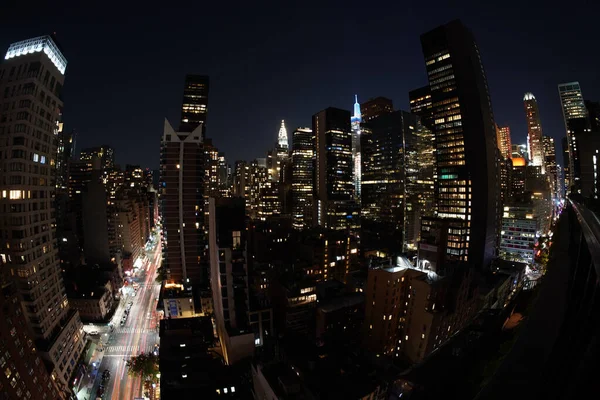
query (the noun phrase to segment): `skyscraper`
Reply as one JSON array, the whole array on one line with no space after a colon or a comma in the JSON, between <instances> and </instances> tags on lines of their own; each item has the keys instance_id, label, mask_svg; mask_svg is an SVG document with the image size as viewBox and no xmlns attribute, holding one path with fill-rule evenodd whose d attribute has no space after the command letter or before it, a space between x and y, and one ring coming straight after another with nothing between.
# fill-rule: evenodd
<instances>
[{"instance_id":1,"label":"skyscraper","mask_svg":"<svg viewBox=\"0 0 600 400\"><path fill-rule=\"evenodd\" d=\"M292 154L292 210L293 225L295 229L302 229L306 227L312 226L312 206L313 186L314 164L314 156L313 133L310 128L297 128L294 132L292 138L293 147Z\"/></svg>"},{"instance_id":2,"label":"skyscraper","mask_svg":"<svg viewBox=\"0 0 600 400\"><path fill-rule=\"evenodd\" d=\"M352 149L353 171L354 192L356 201L359 201L361 193L361 141L360 137L361 133L361 123L362 121L360 105L357 100L357 96L355 94L354 113L351 118L352 140Z\"/></svg>"},{"instance_id":3,"label":"skyscraper","mask_svg":"<svg viewBox=\"0 0 600 400\"><path fill-rule=\"evenodd\" d=\"M571 82L567 83L558 84L558 89L566 128L568 129L567 122L572 119L584 118L588 117L587 111L579 82Z\"/></svg>"},{"instance_id":4,"label":"skyscraper","mask_svg":"<svg viewBox=\"0 0 600 400\"><path fill-rule=\"evenodd\" d=\"M0 212L0 241L2 270L10 271L15 281L23 312L33 333L39 353L47 362L53 377L65 391L71 386L70 378L74 371L84 346L82 325L77 312L69 307L62 278L57 250L54 195L56 188L54 180L59 120L63 106L61 95L67 61L56 42L48 35L11 44L0 69L0 91L5 105L13 104L13 108L4 107L0 114L0 132L4 138L0 145L0 151L11 167L0 170L0 183L3 181Z\"/></svg>"},{"instance_id":5,"label":"skyscraper","mask_svg":"<svg viewBox=\"0 0 600 400\"><path fill-rule=\"evenodd\" d=\"M354 193L352 159L352 136L350 111L330 107L317 113L313 117L313 131L315 138L315 204L314 204L316 219L312 225L335 229L358 228L358 210L354 201Z\"/></svg>"},{"instance_id":6,"label":"skyscraper","mask_svg":"<svg viewBox=\"0 0 600 400\"><path fill-rule=\"evenodd\" d=\"M467 230L466 241L456 244L458 248L448 249L449 253L459 253L476 268L487 267L494 255L497 239L496 214L499 206L495 158L496 139L494 121L487 83L478 48L470 31L460 21L456 20L422 35L421 40L431 93L434 122L434 132L436 144L436 161L438 184L436 190L437 217L460 220Z\"/></svg>"},{"instance_id":7,"label":"skyscraper","mask_svg":"<svg viewBox=\"0 0 600 400\"><path fill-rule=\"evenodd\" d=\"M600 132L600 102L596 101L591 101L585 100L584 102L586 107L588 116L590 123L590 127L593 132Z\"/></svg>"},{"instance_id":8,"label":"skyscraper","mask_svg":"<svg viewBox=\"0 0 600 400\"><path fill-rule=\"evenodd\" d=\"M510 128L509 126L497 126L497 144L500 154L503 159L512 159L512 146Z\"/></svg>"},{"instance_id":9,"label":"skyscraper","mask_svg":"<svg viewBox=\"0 0 600 400\"><path fill-rule=\"evenodd\" d=\"M554 138L547 136L543 136L544 162L546 175L548 175L549 182L553 200L557 200L559 197L559 188L557 168L556 155L556 149L555 145Z\"/></svg>"},{"instance_id":10,"label":"skyscraper","mask_svg":"<svg viewBox=\"0 0 600 400\"><path fill-rule=\"evenodd\" d=\"M542 167L542 171L544 171L544 156L542 138L542 130L537 101L532 93L527 92L524 96L523 100L524 102L528 131L528 152L531 165Z\"/></svg>"},{"instance_id":11,"label":"skyscraper","mask_svg":"<svg viewBox=\"0 0 600 400\"><path fill-rule=\"evenodd\" d=\"M433 134L421 124L418 116L399 110L391 113L384 114L363 124L364 135L362 135L363 167L363 195L361 199L362 217L374 224L374 231L378 231L389 237L398 237L398 244L391 242L390 245L396 245L396 251L403 251L414 246L419 232L419 218L423 215L433 215L434 174L435 164Z\"/></svg>"},{"instance_id":12,"label":"skyscraper","mask_svg":"<svg viewBox=\"0 0 600 400\"><path fill-rule=\"evenodd\" d=\"M579 82L570 82L559 84L558 88L564 120L569 151L569 166L565 165L565 174L568 168L568 185L578 187L578 156L576 150L575 137L577 133L581 133L589 128L589 123L587 111Z\"/></svg>"},{"instance_id":13,"label":"skyscraper","mask_svg":"<svg viewBox=\"0 0 600 400\"><path fill-rule=\"evenodd\" d=\"M563 189L565 194L569 193L571 185L570 166L570 161L569 144L568 137L564 136L561 140L561 148L563 156L563 171L564 185Z\"/></svg>"},{"instance_id":14,"label":"skyscraper","mask_svg":"<svg viewBox=\"0 0 600 400\"><path fill-rule=\"evenodd\" d=\"M279 147L283 148L288 149L288 140L287 129L286 129L284 120L281 121L281 126L278 133L278 143Z\"/></svg>"},{"instance_id":15,"label":"skyscraper","mask_svg":"<svg viewBox=\"0 0 600 400\"><path fill-rule=\"evenodd\" d=\"M379 96L379 97L370 99L360 105L360 109L362 118L362 121L366 122L380 115L394 111L393 110L393 104L392 100L385 97Z\"/></svg>"},{"instance_id":16,"label":"skyscraper","mask_svg":"<svg viewBox=\"0 0 600 400\"><path fill-rule=\"evenodd\" d=\"M181 113L181 123L179 129L182 132L193 132L199 125L203 125L202 131L203 139L205 135L208 109L209 81L209 77L201 75L186 75L185 79Z\"/></svg>"},{"instance_id":17,"label":"skyscraper","mask_svg":"<svg viewBox=\"0 0 600 400\"><path fill-rule=\"evenodd\" d=\"M433 128L433 113L431 95L431 91L429 85L410 91L409 96L410 112L417 115L421 118L421 123L431 131Z\"/></svg>"},{"instance_id":18,"label":"skyscraper","mask_svg":"<svg viewBox=\"0 0 600 400\"><path fill-rule=\"evenodd\" d=\"M163 267L166 271L167 283L175 283L208 284L207 274L202 265L208 265L205 253L206 240L205 229L205 201L204 196L205 186L206 162L205 147L203 143L203 124L198 125L193 132L176 132L166 119L161 144L161 161L159 190L163 221Z\"/></svg>"}]
</instances>

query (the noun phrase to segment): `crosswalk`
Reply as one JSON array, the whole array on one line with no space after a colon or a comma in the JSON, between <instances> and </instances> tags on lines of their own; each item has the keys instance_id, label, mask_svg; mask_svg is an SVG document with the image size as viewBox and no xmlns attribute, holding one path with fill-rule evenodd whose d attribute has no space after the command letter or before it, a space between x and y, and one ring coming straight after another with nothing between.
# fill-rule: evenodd
<instances>
[{"instance_id":1,"label":"crosswalk","mask_svg":"<svg viewBox=\"0 0 600 400\"><path fill-rule=\"evenodd\" d=\"M109 356L129 356L133 354L138 354L143 352L148 353L152 352L154 349L154 344L150 344L142 348L138 345L113 345L105 346L104 357Z\"/></svg>"},{"instance_id":2,"label":"crosswalk","mask_svg":"<svg viewBox=\"0 0 600 400\"><path fill-rule=\"evenodd\" d=\"M153 329L142 328L124 327L120 327L115 329L115 332L119 334L140 333L147 333L154 332L157 330Z\"/></svg>"}]
</instances>

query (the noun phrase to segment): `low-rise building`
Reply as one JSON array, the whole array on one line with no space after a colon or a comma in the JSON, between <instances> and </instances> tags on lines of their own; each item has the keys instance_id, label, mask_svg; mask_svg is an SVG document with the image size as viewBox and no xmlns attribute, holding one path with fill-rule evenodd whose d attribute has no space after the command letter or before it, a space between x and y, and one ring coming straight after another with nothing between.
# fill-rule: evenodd
<instances>
[{"instance_id":1,"label":"low-rise building","mask_svg":"<svg viewBox=\"0 0 600 400\"><path fill-rule=\"evenodd\" d=\"M185 286L181 284L166 283L164 287L162 296L165 315L165 318L185 318L194 317L196 313L194 302L193 294L191 286Z\"/></svg>"}]
</instances>

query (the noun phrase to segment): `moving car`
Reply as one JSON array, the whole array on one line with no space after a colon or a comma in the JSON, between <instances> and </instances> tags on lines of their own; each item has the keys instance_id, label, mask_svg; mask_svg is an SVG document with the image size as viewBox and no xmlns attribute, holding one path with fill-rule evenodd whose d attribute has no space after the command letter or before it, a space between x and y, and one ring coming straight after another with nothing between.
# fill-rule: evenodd
<instances>
[{"instance_id":1,"label":"moving car","mask_svg":"<svg viewBox=\"0 0 600 400\"><path fill-rule=\"evenodd\" d=\"M92 330L94 331L90 331L89 334L89 335L94 336L98 336L99 334L100 333L96 330Z\"/></svg>"}]
</instances>

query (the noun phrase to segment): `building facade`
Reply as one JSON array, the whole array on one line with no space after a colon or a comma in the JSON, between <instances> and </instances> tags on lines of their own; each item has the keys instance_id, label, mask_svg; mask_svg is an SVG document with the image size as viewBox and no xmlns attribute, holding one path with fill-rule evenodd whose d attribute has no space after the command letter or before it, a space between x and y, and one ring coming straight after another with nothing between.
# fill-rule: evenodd
<instances>
[{"instance_id":1,"label":"building facade","mask_svg":"<svg viewBox=\"0 0 600 400\"><path fill-rule=\"evenodd\" d=\"M355 94L354 113L351 118L352 140L352 152L353 174L355 201L359 202L361 193L361 123L362 121L360 105L357 100L357 96Z\"/></svg>"},{"instance_id":2,"label":"building facade","mask_svg":"<svg viewBox=\"0 0 600 400\"><path fill-rule=\"evenodd\" d=\"M193 132L176 132L165 119L165 126L161 144L161 164L159 189L163 223L163 259L162 264L166 271L168 283L208 283L207 274L203 267L207 262L205 251L206 238L205 229L205 202L204 198L205 152L202 140L203 129L201 124Z\"/></svg>"},{"instance_id":3,"label":"building facade","mask_svg":"<svg viewBox=\"0 0 600 400\"><path fill-rule=\"evenodd\" d=\"M500 154L503 159L512 159L512 146L510 128L509 126L497 126L497 144Z\"/></svg>"},{"instance_id":4,"label":"building facade","mask_svg":"<svg viewBox=\"0 0 600 400\"><path fill-rule=\"evenodd\" d=\"M393 110L393 100L380 96L379 97L370 99L360 105L360 112L363 122L367 122L373 118L375 118L380 115L394 111Z\"/></svg>"},{"instance_id":5,"label":"building facade","mask_svg":"<svg viewBox=\"0 0 600 400\"><path fill-rule=\"evenodd\" d=\"M496 142L494 121L487 83L479 51L472 34L460 21L453 21L420 36L431 91L436 147L436 173L438 181L436 192L437 214L439 218L462 219L467 227L469 239L464 243L465 258L478 268L487 267L493 258L497 244L497 215L499 204L499 196L497 170L495 166Z\"/></svg>"},{"instance_id":6,"label":"building facade","mask_svg":"<svg viewBox=\"0 0 600 400\"><path fill-rule=\"evenodd\" d=\"M201 75L186 75L184 85L180 124L179 131L186 132L193 132L198 126L202 125L202 139L205 139L206 126L208 111L209 77Z\"/></svg>"},{"instance_id":7,"label":"building facade","mask_svg":"<svg viewBox=\"0 0 600 400\"><path fill-rule=\"evenodd\" d=\"M532 264L534 260L534 245L537 238L537 233L539 226L538 221L534 215L534 207L532 202L520 202L516 201L511 204L505 206L503 214L499 256L503 259L509 261L514 261Z\"/></svg>"},{"instance_id":8,"label":"building facade","mask_svg":"<svg viewBox=\"0 0 600 400\"><path fill-rule=\"evenodd\" d=\"M0 229L2 240L0 245L2 269L10 272L14 279L24 315L33 333L39 353L48 363L52 377L60 383L61 389L68 390L70 380L84 345L82 325L77 312L70 308L62 279L56 237L54 193L57 187L54 180L57 145L58 123L63 105L61 95L67 62L53 39L48 35L14 43L10 46L0 69L0 90L4 106L0 112L0 130L5 139L0 146L0 150L6 160L6 167L0 171L0 181L2 185ZM8 104L15 105L9 109Z\"/></svg>"},{"instance_id":9,"label":"building facade","mask_svg":"<svg viewBox=\"0 0 600 400\"><path fill-rule=\"evenodd\" d=\"M525 93L523 100L524 104L528 131L528 139L527 143L528 147L528 152L530 164L534 166L538 166L542 167L542 171L544 171L544 151L542 137L542 130L541 123L537 101L532 93Z\"/></svg>"},{"instance_id":10,"label":"building facade","mask_svg":"<svg viewBox=\"0 0 600 400\"><path fill-rule=\"evenodd\" d=\"M313 142L314 138L311 128L297 128L294 132L292 138L292 210L293 225L295 229L301 229L312 226L312 218L313 212L312 208L313 192L314 161L314 146Z\"/></svg>"},{"instance_id":11,"label":"building facade","mask_svg":"<svg viewBox=\"0 0 600 400\"><path fill-rule=\"evenodd\" d=\"M569 155L569 162L568 167L565 163L565 184L568 185L568 190L575 186L575 190L579 190L579 181L577 169L578 160L575 139L575 134L584 132L589 127L589 123L587 111L579 82L578 81L559 84L558 89L565 126Z\"/></svg>"},{"instance_id":12,"label":"building facade","mask_svg":"<svg viewBox=\"0 0 600 400\"><path fill-rule=\"evenodd\" d=\"M358 228L359 224L358 208L354 200L351 118L348 111L330 107L318 113L313 116L313 131L315 138L315 181L314 185L315 199L313 206L315 210L315 218L312 225L338 230Z\"/></svg>"}]
</instances>

